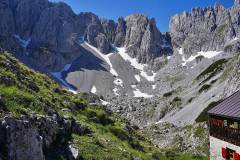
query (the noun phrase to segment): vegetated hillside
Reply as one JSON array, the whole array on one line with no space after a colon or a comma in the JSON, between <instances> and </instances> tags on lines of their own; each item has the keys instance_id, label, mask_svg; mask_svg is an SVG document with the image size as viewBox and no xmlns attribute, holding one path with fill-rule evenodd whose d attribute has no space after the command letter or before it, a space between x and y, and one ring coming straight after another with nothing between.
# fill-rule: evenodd
<instances>
[{"instance_id":1,"label":"vegetated hillside","mask_svg":"<svg viewBox=\"0 0 240 160\"><path fill-rule=\"evenodd\" d=\"M121 119L113 113L107 110L102 106L94 105L90 105L84 100L82 95L75 95L62 89L55 83L45 75L32 71L9 54L5 52L1 52L0 57L0 135L0 159L35 159L37 160L44 159L129 159L203 159L204 158L189 155L176 153L169 150L160 152L149 140L144 132L135 126L131 126L126 120Z\"/></svg>"}]
</instances>

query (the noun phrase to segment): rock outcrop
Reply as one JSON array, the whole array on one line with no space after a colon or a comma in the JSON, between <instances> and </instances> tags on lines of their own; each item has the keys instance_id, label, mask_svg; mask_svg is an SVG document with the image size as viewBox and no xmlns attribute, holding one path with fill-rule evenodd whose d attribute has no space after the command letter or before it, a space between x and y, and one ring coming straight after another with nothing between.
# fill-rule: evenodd
<instances>
[{"instance_id":1,"label":"rock outcrop","mask_svg":"<svg viewBox=\"0 0 240 160\"><path fill-rule=\"evenodd\" d=\"M5 157L10 160L25 160L29 159L34 160L45 160L48 149L55 143L59 143L64 142L64 135L68 133L75 133L81 135L88 133L90 133L90 130L73 119L69 118L62 118L56 115L52 117L42 116L37 116L34 115L30 116L24 116L18 119L10 117L5 117L0 119L0 145L1 143L0 152L0 157Z\"/></svg>"},{"instance_id":2,"label":"rock outcrop","mask_svg":"<svg viewBox=\"0 0 240 160\"><path fill-rule=\"evenodd\" d=\"M0 47L6 49L11 50L13 48L14 44L13 36L15 32L14 14L13 13L11 9L11 5L10 1L6 0L2 0L4 1L0 1L0 18L1 16L0 25Z\"/></svg>"},{"instance_id":3,"label":"rock outcrop","mask_svg":"<svg viewBox=\"0 0 240 160\"><path fill-rule=\"evenodd\" d=\"M85 13L75 14L69 6L64 3L53 3L46 0L2 0L0 3L0 16L2 17L0 21L0 47L18 52L22 52L18 43L14 35L18 35L21 39L21 41L25 41L29 40L29 44L25 48L26 52L33 58L38 60L41 66L55 71L61 69L66 63L70 63L75 59L83 54L79 45L84 40L96 47L105 54L107 54L112 51L112 43L117 47L125 47L131 57L136 58L141 63L147 63L153 66L161 66L157 63L162 62L161 57L173 54L173 48L178 48L182 47L187 58L199 51L219 50L223 50L226 43L240 35L240 12L240 4L239 0L235 0L234 6L228 9L222 6L217 4L213 7L201 8L195 8L190 12L185 12L182 14L173 16L170 21L169 33L164 34L159 31L153 18L149 18L143 15L139 14L130 15L125 18L120 17L117 23L112 20L100 19L94 13Z\"/></svg>"},{"instance_id":4,"label":"rock outcrop","mask_svg":"<svg viewBox=\"0 0 240 160\"><path fill-rule=\"evenodd\" d=\"M228 97L232 95L234 93L238 91L239 91L240 87L239 80L240 82L240 56L238 55L236 55L233 60L228 66L225 74L229 76L229 77L226 82L227 84L224 91L224 97Z\"/></svg>"},{"instance_id":5,"label":"rock outcrop","mask_svg":"<svg viewBox=\"0 0 240 160\"><path fill-rule=\"evenodd\" d=\"M140 63L148 63L152 62L155 58L160 57L164 55L168 55L172 53L171 42L166 40L165 38L160 32L157 28L156 23L154 19L148 19L146 16L138 14L134 14L136 15L131 15L125 18L125 24L121 19L119 20L118 33L116 37L118 38L116 42L114 43L121 44L122 42L122 36L126 34L124 46L127 47L127 51L130 55L132 57L136 57ZM126 23L126 28L125 30L125 25ZM126 33L124 33L125 31L126 30Z\"/></svg>"},{"instance_id":6,"label":"rock outcrop","mask_svg":"<svg viewBox=\"0 0 240 160\"><path fill-rule=\"evenodd\" d=\"M120 17L118 20L118 26L117 24L116 34L114 42L114 45L118 47L124 46L125 39L126 33L126 23L124 19L125 18Z\"/></svg>"},{"instance_id":7,"label":"rock outcrop","mask_svg":"<svg viewBox=\"0 0 240 160\"><path fill-rule=\"evenodd\" d=\"M178 48L182 47L187 57L199 51L219 50L223 50L225 43L235 38L239 33L239 27L240 23L239 22L240 18L239 11L240 8L239 1L235 0L235 5L231 8L227 9L222 6L217 4L213 7L201 8L195 8L190 12L185 12L182 14L173 16L170 21L170 25L169 29L172 40L173 45Z\"/></svg>"},{"instance_id":8,"label":"rock outcrop","mask_svg":"<svg viewBox=\"0 0 240 160\"><path fill-rule=\"evenodd\" d=\"M126 46L130 56L137 58L140 63L152 63L156 57L160 57L164 55L168 55L172 53L171 43L169 39L165 39L163 34L158 30L154 19L150 19L145 16L137 14L126 17L126 19L120 18L116 24L113 20L100 19L92 13L85 13L75 14L69 6L64 3L53 3L46 0L4 0L0 2L0 16L2 17L0 21L0 40L1 47L9 50L13 50L16 52L23 52L32 58L38 61L41 66L53 71L58 71L67 63L71 62L83 54L79 44L84 40L98 49L105 54L107 54L112 51L112 44L118 47Z\"/></svg>"}]
</instances>

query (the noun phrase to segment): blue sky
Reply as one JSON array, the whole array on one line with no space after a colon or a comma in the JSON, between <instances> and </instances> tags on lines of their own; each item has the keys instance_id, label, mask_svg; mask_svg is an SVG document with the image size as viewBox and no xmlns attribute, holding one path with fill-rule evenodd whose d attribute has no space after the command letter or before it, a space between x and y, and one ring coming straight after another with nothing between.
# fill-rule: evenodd
<instances>
[{"instance_id":1,"label":"blue sky","mask_svg":"<svg viewBox=\"0 0 240 160\"><path fill-rule=\"evenodd\" d=\"M233 6L234 0L60 0L65 2L71 6L76 13L83 12L92 12L96 14L102 18L112 19L116 21L120 15L121 16L126 17L127 15L135 13L141 13L149 17L153 17L156 19L158 27L162 32L168 31L169 20L171 16L184 11L190 11L194 7L202 7L212 5L219 3L227 7ZM51 0L54 1L61 1L59 0Z\"/></svg>"}]
</instances>

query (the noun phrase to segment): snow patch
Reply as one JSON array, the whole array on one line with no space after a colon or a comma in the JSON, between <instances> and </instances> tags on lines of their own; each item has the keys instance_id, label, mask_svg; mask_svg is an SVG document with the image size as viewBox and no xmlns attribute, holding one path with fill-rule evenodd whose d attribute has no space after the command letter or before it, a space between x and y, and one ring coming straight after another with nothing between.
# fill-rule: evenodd
<instances>
[{"instance_id":1,"label":"snow patch","mask_svg":"<svg viewBox=\"0 0 240 160\"><path fill-rule=\"evenodd\" d=\"M147 67L147 65L145 64L138 63L136 58L133 58L129 56L126 52L126 50L123 46L122 48L117 48L119 54L125 61L129 61L132 66L140 71L140 75L149 81L154 81L154 80L156 73L153 72L151 76L150 76L144 71L144 67Z\"/></svg>"},{"instance_id":2,"label":"snow patch","mask_svg":"<svg viewBox=\"0 0 240 160\"><path fill-rule=\"evenodd\" d=\"M81 38L80 36L80 42L84 43L85 44L90 48L96 52L109 66L110 68L110 72L113 76L117 77L119 76L116 70L114 69L112 64L110 60L110 56L111 56L116 53L110 53L106 55L102 53L95 47L86 42L84 42L84 36L85 36L84 34ZM123 87L123 81L119 78L114 78L114 81L113 82L115 85ZM113 91L115 95L119 96L119 92L118 94L119 89L118 88L114 88Z\"/></svg>"},{"instance_id":3,"label":"snow patch","mask_svg":"<svg viewBox=\"0 0 240 160\"><path fill-rule=\"evenodd\" d=\"M152 98L153 96L154 95L150 95L146 93L141 92L139 89L135 88L134 92L133 90L134 97L137 97L135 98L139 97L148 98Z\"/></svg>"},{"instance_id":4,"label":"snow patch","mask_svg":"<svg viewBox=\"0 0 240 160\"><path fill-rule=\"evenodd\" d=\"M199 54L196 56L196 57L201 55L205 57L205 58L209 58L209 59L214 57L220 54L221 53L223 52L221 51L205 51L207 52L202 51L197 53Z\"/></svg>"},{"instance_id":5,"label":"snow patch","mask_svg":"<svg viewBox=\"0 0 240 160\"><path fill-rule=\"evenodd\" d=\"M137 87L136 89L136 85L131 85L132 89L135 89L133 91L134 97L139 98L139 97L148 98L152 98L153 96L154 95L150 95L146 93L141 92Z\"/></svg>"},{"instance_id":6,"label":"snow patch","mask_svg":"<svg viewBox=\"0 0 240 160\"><path fill-rule=\"evenodd\" d=\"M72 93L74 94L78 94L79 93L75 90L68 88L67 90Z\"/></svg>"},{"instance_id":7,"label":"snow patch","mask_svg":"<svg viewBox=\"0 0 240 160\"><path fill-rule=\"evenodd\" d=\"M161 120L160 120L154 124L157 124L155 125L165 122Z\"/></svg>"},{"instance_id":8,"label":"snow patch","mask_svg":"<svg viewBox=\"0 0 240 160\"><path fill-rule=\"evenodd\" d=\"M69 148L71 152L73 157L76 159L78 158L78 150L71 145L69 145Z\"/></svg>"},{"instance_id":9,"label":"snow patch","mask_svg":"<svg viewBox=\"0 0 240 160\"><path fill-rule=\"evenodd\" d=\"M153 90L156 89L156 85L152 85L152 88Z\"/></svg>"},{"instance_id":10,"label":"snow patch","mask_svg":"<svg viewBox=\"0 0 240 160\"><path fill-rule=\"evenodd\" d=\"M96 86L92 86L91 93L96 93L97 91L97 90Z\"/></svg>"},{"instance_id":11,"label":"snow patch","mask_svg":"<svg viewBox=\"0 0 240 160\"><path fill-rule=\"evenodd\" d=\"M113 91L115 95L119 96L118 89L119 88L114 88Z\"/></svg>"},{"instance_id":12,"label":"snow patch","mask_svg":"<svg viewBox=\"0 0 240 160\"><path fill-rule=\"evenodd\" d=\"M183 55L183 48L180 48L178 51L179 54L182 55Z\"/></svg>"},{"instance_id":13,"label":"snow patch","mask_svg":"<svg viewBox=\"0 0 240 160\"><path fill-rule=\"evenodd\" d=\"M100 100L103 106L104 105L109 105L110 103L101 99Z\"/></svg>"},{"instance_id":14,"label":"snow patch","mask_svg":"<svg viewBox=\"0 0 240 160\"><path fill-rule=\"evenodd\" d=\"M112 82L116 85L123 87L123 81L119 78L115 78L114 82Z\"/></svg>"},{"instance_id":15,"label":"snow patch","mask_svg":"<svg viewBox=\"0 0 240 160\"><path fill-rule=\"evenodd\" d=\"M125 60L130 62L133 67L139 70L143 70L146 65L144 64L142 64L138 63L136 58L133 58L129 56L126 52L126 49L124 48L117 48L117 50L118 50L121 57Z\"/></svg>"},{"instance_id":16,"label":"snow patch","mask_svg":"<svg viewBox=\"0 0 240 160\"><path fill-rule=\"evenodd\" d=\"M62 76L63 72L67 72L70 68L72 64L66 64L61 71L57 72L51 72L52 75L57 79L62 82L62 83L66 88L67 90L75 94L78 94L76 93L78 92L73 89L72 88L63 78Z\"/></svg>"},{"instance_id":17,"label":"snow patch","mask_svg":"<svg viewBox=\"0 0 240 160\"><path fill-rule=\"evenodd\" d=\"M146 72L142 71L141 72L141 76L142 76L148 80L148 81L152 81L152 83L155 79L156 73L152 72L152 74L150 77Z\"/></svg>"},{"instance_id":18,"label":"snow patch","mask_svg":"<svg viewBox=\"0 0 240 160\"><path fill-rule=\"evenodd\" d=\"M137 81L140 82L140 76L138 75L136 75L134 76Z\"/></svg>"},{"instance_id":19,"label":"snow patch","mask_svg":"<svg viewBox=\"0 0 240 160\"><path fill-rule=\"evenodd\" d=\"M131 85L131 88L134 88L132 89L136 88L136 85Z\"/></svg>"},{"instance_id":20,"label":"snow patch","mask_svg":"<svg viewBox=\"0 0 240 160\"><path fill-rule=\"evenodd\" d=\"M22 39L19 35L14 35L14 37L18 40L20 45L25 49L27 49L27 48L31 41L31 39L29 38L26 40Z\"/></svg>"},{"instance_id":21,"label":"snow patch","mask_svg":"<svg viewBox=\"0 0 240 160\"><path fill-rule=\"evenodd\" d=\"M110 60L110 56L114 54L115 53L110 53L106 55L102 53L95 47L86 42L84 42L87 46L94 50L99 56L103 58L106 63L110 66L110 73L115 76L118 76L118 74L115 69L114 69Z\"/></svg>"},{"instance_id":22,"label":"snow patch","mask_svg":"<svg viewBox=\"0 0 240 160\"><path fill-rule=\"evenodd\" d=\"M186 66L186 64L194 60L196 57L201 56L202 56L209 59L214 57L220 54L221 53L223 52L221 51L202 51L198 52L198 54L193 56L192 54L187 60L183 54L183 50L181 47L178 52L181 56L182 54L182 61L183 61L182 65L185 66Z\"/></svg>"},{"instance_id":23,"label":"snow patch","mask_svg":"<svg viewBox=\"0 0 240 160\"><path fill-rule=\"evenodd\" d=\"M232 43L238 40L240 38L236 37L235 38L229 41L229 43Z\"/></svg>"}]
</instances>

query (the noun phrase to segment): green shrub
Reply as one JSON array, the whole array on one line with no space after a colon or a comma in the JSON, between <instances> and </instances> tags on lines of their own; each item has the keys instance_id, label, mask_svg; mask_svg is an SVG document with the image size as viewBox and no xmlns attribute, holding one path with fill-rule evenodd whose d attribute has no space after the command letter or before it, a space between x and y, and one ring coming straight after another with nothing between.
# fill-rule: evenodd
<instances>
[{"instance_id":1,"label":"green shrub","mask_svg":"<svg viewBox=\"0 0 240 160\"><path fill-rule=\"evenodd\" d=\"M167 97L165 98L172 96L173 95L173 91L169 91L171 92L164 93L163 96L163 97Z\"/></svg>"},{"instance_id":2,"label":"green shrub","mask_svg":"<svg viewBox=\"0 0 240 160\"><path fill-rule=\"evenodd\" d=\"M132 141L132 137L131 139L127 133L125 133L127 132L122 129L115 127L111 127L110 130L113 134L114 135L120 139L121 140L126 141L124 140L128 141Z\"/></svg>"},{"instance_id":3,"label":"green shrub","mask_svg":"<svg viewBox=\"0 0 240 160\"><path fill-rule=\"evenodd\" d=\"M177 154L175 152L171 151L167 151L165 154L165 155L167 158L167 159L171 160L175 160L177 156Z\"/></svg>"},{"instance_id":4,"label":"green shrub","mask_svg":"<svg viewBox=\"0 0 240 160\"><path fill-rule=\"evenodd\" d=\"M218 73L224 69L224 64L228 62L229 61L225 59L221 59L217 61L212 64L202 72L196 77L196 80L199 80L203 78L205 79L200 83L202 84L204 83L213 77Z\"/></svg>"},{"instance_id":5,"label":"green shrub","mask_svg":"<svg viewBox=\"0 0 240 160\"><path fill-rule=\"evenodd\" d=\"M207 84L204 85L200 88L198 92L201 93L204 91L206 91L210 89L211 87L211 85Z\"/></svg>"},{"instance_id":6,"label":"green shrub","mask_svg":"<svg viewBox=\"0 0 240 160\"><path fill-rule=\"evenodd\" d=\"M204 56L200 55L201 56L198 56L195 58L198 64L201 60L202 61L203 58L204 60Z\"/></svg>"},{"instance_id":7,"label":"green shrub","mask_svg":"<svg viewBox=\"0 0 240 160\"><path fill-rule=\"evenodd\" d=\"M215 79L211 81L210 84L212 84L216 83L218 79Z\"/></svg>"},{"instance_id":8,"label":"green shrub","mask_svg":"<svg viewBox=\"0 0 240 160\"><path fill-rule=\"evenodd\" d=\"M170 102L170 106L171 105L174 107L179 107L182 103L182 102L181 98L177 97L176 97Z\"/></svg>"},{"instance_id":9,"label":"green shrub","mask_svg":"<svg viewBox=\"0 0 240 160\"><path fill-rule=\"evenodd\" d=\"M208 121L208 116L207 112L216 106L220 103L221 103L221 99L220 101L216 101L212 102L202 111L198 117L197 116L196 122L204 122Z\"/></svg>"},{"instance_id":10,"label":"green shrub","mask_svg":"<svg viewBox=\"0 0 240 160\"><path fill-rule=\"evenodd\" d=\"M181 102L182 101L181 98L177 97L176 96L173 100L173 102Z\"/></svg>"},{"instance_id":11,"label":"green shrub","mask_svg":"<svg viewBox=\"0 0 240 160\"><path fill-rule=\"evenodd\" d=\"M134 141L130 141L129 143L132 148L140 151L144 152L144 147L139 143L140 142L136 140Z\"/></svg>"},{"instance_id":12,"label":"green shrub","mask_svg":"<svg viewBox=\"0 0 240 160\"><path fill-rule=\"evenodd\" d=\"M188 101L188 103L191 103L194 99L196 97L191 97Z\"/></svg>"}]
</instances>

